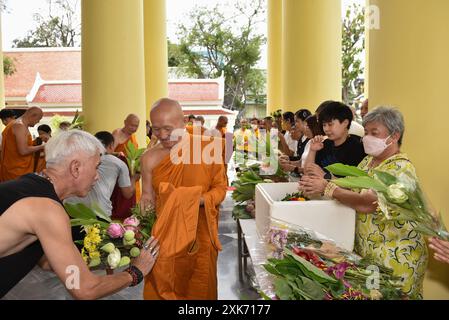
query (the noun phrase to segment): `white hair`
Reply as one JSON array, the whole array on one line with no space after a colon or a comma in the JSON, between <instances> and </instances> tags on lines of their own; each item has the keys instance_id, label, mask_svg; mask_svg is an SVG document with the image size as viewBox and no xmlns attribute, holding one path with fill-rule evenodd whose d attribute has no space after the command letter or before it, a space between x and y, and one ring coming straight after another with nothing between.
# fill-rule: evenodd
<instances>
[{"instance_id":1,"label":"white hair","mask_svg":"<svg viewBox=\"0 0 449 320\"><path fill-rule=\"evenodd\" d=\"M388 130L390 134L399 133L400 137L398 144L401 145L403 139L405 128L404 119L402 114L397 108L388 106L379 106L373 110L366 115L363 120L363 126L365 127L368 123L373 122L378 122L384 125Z\"/></svg>"},{"instance_id":2,"label":"white hair","mask_svg":"<svg viewBox=\"0 0 449 320\"><path fill-rule=\"evenodd\" d=\"M79 130L70 130L68 131L64 131L51 138L45 146L45 154L47 166L51 166L60 164L64 162L66 158L79 153L82 152L89 156L93 156L98 153L104 153L105 149L101 142L94 136L87 132Z\"/></svg>"}]
</instances>

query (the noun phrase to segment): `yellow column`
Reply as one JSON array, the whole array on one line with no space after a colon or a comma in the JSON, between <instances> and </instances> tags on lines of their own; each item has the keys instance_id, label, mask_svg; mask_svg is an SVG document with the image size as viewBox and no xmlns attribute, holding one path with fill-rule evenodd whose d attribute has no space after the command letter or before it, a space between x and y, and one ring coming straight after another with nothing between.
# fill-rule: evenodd
<instances>
[{"instance_id":1,"label":"yellow column","mask_svg":"<svg viewBox=\"0 0 449 320\"><path fill-rule=\"evenodd\" d=\"M5 106L5 94L4 79L4 75L3 68L4 70L3 62L3 58L2 41L2 37L1 18L1 9L0 11L0 73L1 71L0 78L0 109L3 109ZM0 135L4 127L1 121L0 122Z\"/></svg>"},{"instance_id":2,"label":"yellow column","mask_svg":"<svg viewBox=\"0 0 449 320\"><path fill-rule=\"evenodd\" d=\"M145 145L145 93L143 27L143 4L141 0L82 0L82 74L83 108L87 130L93 133L102 130L112 131L116 128L123 126L123 121L128 113L133 113L139 116L141 121L137 134L140 147Z\"/></svg>"},{"instance_id":3,"label":"yellow column","mask_svg":"<svg viewBox=\"0 0 449 320\"><path fill-rule=\"evenodd\" d=\"M267 44L267 53L268 57L267 66L267 115L276 110L282 108L282 0L268 0L268 21Z\"/></svg>"},{"instance_id":4,"label":"yellow column","mask_svg":"<svg viewBox=\"0 0 449 320\"><path fill-rule=\"evenodd\" d=\"M159 99L168 96L168 57L167 48L166 25L166 0L144 0L144 35L145 57L145 74L146 104L147 117L149 118L149 112L152 104Z\"/></svg>"},{"instance_id":5,"label":"yellow column","mask_svg":"<svg viewBox=\"0 0 449 320\"><path fill-rule=\"evenodd\" d=\"M3 62L3 58L2 41L2 37L1 18L1 9L0 11L0 73L1 71L0 80L0 109L4 108L5 106L5 94L4 79L4 75L3 68L4 70ZM2 125L0 121L0 128L2 128Z\"/></svg>"},{"instance_id":6,"label":"yellow column","mask_svg":"<svg viewBox=\"0 0 449 320\"><path fill-rule=\"evenodd\" d=\"M449 112L447 105L449 98L449 26L449 1L445 0L371 0L369 4L378 6L380 15L380 29L370 30L369 39L369 101L370 109L378 105L392 105L397 107L404 113L406 129L403 149L410 157L416 168L423 187L434 207L443 213L444 220L449 227L449 204L447 192L449 188L449 169L447 162L449 155L449 146L446 141ZM431 259L424 288L424 299L449 299L449 266Z\"/></svg>"},{"instance_id":7,"label":"yellow column","mask_svg":"<svg viewBox=\"0 0 449 320\"><path fill-rule=\"evenodd\" d=\"M283 0L283 35L282 64L283 110L288 111L296 111L301 108L306 107L313 111L323 100L341 100L341 49L342 43L341 0Z\"/></svg>"}]
</instances>

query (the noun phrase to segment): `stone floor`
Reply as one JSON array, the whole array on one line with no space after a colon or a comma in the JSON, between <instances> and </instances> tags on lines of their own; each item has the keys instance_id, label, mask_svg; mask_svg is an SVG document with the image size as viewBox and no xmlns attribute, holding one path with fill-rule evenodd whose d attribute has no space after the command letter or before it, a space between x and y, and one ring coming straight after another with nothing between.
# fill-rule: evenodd
<instances>
[{"instance_id":1,"label":"stone floor","mask_svg":"<svg viewBox=\"0 0 449 320\"><path fill-rule=\"evenodd\" d=\"M234 204L231 198L229 191L226 198L220 207L219 236L223 249L219 254L218 263L218 298L221 300L236 300L257 299L258 295L251 285L251 279L245 278L243 283L239 281L238 272L237 231L237 226L231 215L232 209ZM23 299L38 299L59 300L72 299L58 278L53 273L44 271L37 267L12 290L3 298L12 300ZM142 299L142 294L143 286L141 285L134 288L129 288L106 298L112 300L135 300Z\"/></svg>"}]
</instances>

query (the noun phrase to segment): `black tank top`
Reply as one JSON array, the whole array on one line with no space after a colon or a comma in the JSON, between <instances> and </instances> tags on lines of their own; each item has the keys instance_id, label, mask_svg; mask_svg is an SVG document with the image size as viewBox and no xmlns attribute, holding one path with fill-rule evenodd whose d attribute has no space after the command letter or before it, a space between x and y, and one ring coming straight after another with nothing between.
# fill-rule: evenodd
<instances>
[{"instance_id":1,"label":"black tank top","mask_svg":"<svg viewBox=\"0 0 449 320\"><path fill-rule=\"evenodd\" d=\"M16 202L27 197L38 197L49 198L58 202L62 205L61 201L58 197L51 182L46 179L35 174L27 174L16 180L0 183L0 216L11 206ZM43 255L43 250L39 241L35 241L21 251L4 257L0 258L0 299L33 269Z\"/></svg>"}]
</instances>

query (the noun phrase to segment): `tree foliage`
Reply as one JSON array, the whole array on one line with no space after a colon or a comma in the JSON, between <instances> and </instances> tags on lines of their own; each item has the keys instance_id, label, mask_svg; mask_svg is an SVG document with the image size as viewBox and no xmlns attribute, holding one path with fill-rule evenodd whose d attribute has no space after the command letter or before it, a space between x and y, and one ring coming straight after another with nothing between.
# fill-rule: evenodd
<instances>
[{"instance_id":1,"label":"tree foliage","mask_svg":"<svg viewBox=\"0 0 449 320\"><path fill-rule=\"evenodd\" d=\"M48 11L45 16L40 13L34 14L34 19L38 26L34 30L30 30L24 38L13 40L13 47L21 48L32 47L73 47L79 45L80 41L81 28L80 19L80 0L47 0L48 4Z\"/></svg>"},{"instance_id":2,"label":"tree foliage","mask_svg":"<svg viewBox=\"0 0 449 320\"><path fill-rule=\"evenodd\" d=\"M364 50L365 44L364 32L365 34L365 25L364 8L358 4L354 3L348 7L345 16L343 23L342 62L343 66L342 71L342 85L343 89L342 94L343 101L348 104L351 104L354 98L361 94L360 90L362 89L356 87L356 81L363 72L362 62L359 57Z\"/></svg>"},{"instance_id":3,"label":"tree foliage","mask_svg":"<svg viewBox=\"0 0 449 320\"><path fill-rule=\"evenodd\" d=\"M177 64L190 76L198 78L217 78L223 75L225 79L225 90L224 105L229 108L240 110L245 106L248 93L261 94L264 83L264 74L255 67L261 56L261 47L266 41L265 37L257 32L257 26L264 18L265 4L263 0L241 1L237 2L233 12L226 16L224 12L229 12L229 7L226 11L218 5L212 8L204 7L197 7L189 13L189 23L180 23L178 35L180 42L179 46L172 57Z\"/></svg>"},{"instance_id":4,"label":"tree foliage","mask_svg":"<svg viewBox=\"0 0 449 320\"><path fill-rule=\"evenodd\" d=\"M184 61L183 60L182 52L181 52L179 44L173 43L169 40L167 40L168 58L168 66L171 67L181 67Z\"/></svg>"},{"instance_id":5,"label":"tree foliage","mask_svg":"<svg viewBox=\"0 0 449 320\"><path fill-rule=\"evenodd\" d=\"M13 74L16 70L13 59L7 56L4 56L3 59L3 72L5 76L9 76Z\"/></svg>"}]
</instances>

